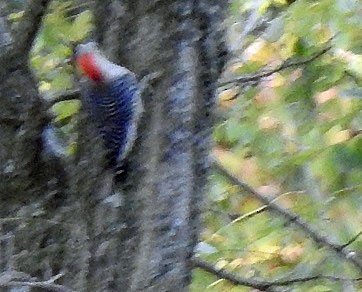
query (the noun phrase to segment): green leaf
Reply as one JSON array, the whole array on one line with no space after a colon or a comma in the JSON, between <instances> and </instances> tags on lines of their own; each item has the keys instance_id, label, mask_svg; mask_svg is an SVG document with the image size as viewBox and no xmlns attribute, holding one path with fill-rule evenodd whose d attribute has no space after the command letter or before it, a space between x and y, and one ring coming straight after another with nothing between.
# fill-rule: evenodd
<instances>
[{"instance_id":1,"label":"green leaf","mask_svg":"<svg viewBox=\"0 0 362 292\"><path fill-rule=\"evenodd\" d=\"M78 112L80 107L80 102L78 101L63 101L65 102L60 102L54 105L53 108L54 113L57 115L55 122L59 122L72 116Z\"/></svg>"},{"instance_id":2,"label":"green leaf","mask_svg":"<svg viewBox=\"0 0 362 292\"><path fill-rule=\"evenodd\" d=\"M80 41L87 37L92 27L92 16L91 12L88 10L79 14L73 22L71 31L70 32L70 36L72 41L76 41L74 42Z\"/></svg>"}]
</instances>

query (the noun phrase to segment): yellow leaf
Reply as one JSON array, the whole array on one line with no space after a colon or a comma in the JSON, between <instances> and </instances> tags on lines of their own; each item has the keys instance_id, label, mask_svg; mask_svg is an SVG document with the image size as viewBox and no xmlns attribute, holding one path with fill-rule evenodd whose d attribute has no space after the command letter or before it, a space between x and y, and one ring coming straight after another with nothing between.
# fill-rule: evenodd
<instances>
[{"instance_id":1,"label":"yellow leaf","mask_svg":"<svg viewBox=\"0 0 362 292\"><path fill-rule=\"evenodd\" d=\"M11 13L8 15L8 19L12 21L17 20L18 20L23 17L24 13L24 11L22 11L15 13Z\"/></svg>"},{"instance_id":2,"label":"yellow leaf","mask_svg":"<svg viewBox=\"0 0 362 292\"><path fill-rule=\"evenodd\" d=\"M273 0L273 3L277 5L286 5L289 3L285 0Z\"/></svg>"},{"instance_id":3,"label":"yellow leaf","mask_svg":"<svg viewBox=\"0 0 362 292\"><path fill-rule=\"evenodd\" d=\"M320 24L317 25L317 26L313 28L314 32L313 33L314 36L316 36L320 44L326 43L332 36L332 32L325 26L323 26Z\"/></svg>"},{"instance_id":4,"label":"yellow leaf","mask_svg":"<svg viewBox=\"0 0 362 292\"><path fill-rule=\"evenodd\" d=\"M221 102L228 101L232 100L239 92L237 88L235 87L230 89L224 90L218 95L218 98Z\"/></svg>"},{"instance_id":5,"label":"yellow leaf","mask_svg":"<svg viewBox=\"0 0 362 292\"><path fill-rule=\"evenodd\" d=\"M215 233L211 235L210 241L214 243L220 243L218 244L225 243L226 239L225 237L219 234Z\"/></svg>"},{"instance_id":6,"label":"yellow leaf","mask_svg":"<svg viewBox=\"0 0 362 292\"><path fill-rule=\"evenodd\" d=\"M223 149L218 147L213 149L213 153L217 161L221 165L231 173L237 177L241 177L249 183L254 184L258 184L261 177L260 174L260 170L258 166L257 160L255 157L247 158L243 158L236 154L230 151L223 150Z\"/></svg>"},{"instance_id":7,"label":"yellow leaf","mask_svg":"<svg viewBox=\"0 0 362 292\"><path fill-rule=\"evenodd\" d=\"M260 14L264 14L267 11L271 4L271 1L263 1L261 5L259 7L258 11Z\"/></svg>"},{"instance_id":8,"label":"yellow leaf","mask_svg":"<svg viewBox=\"0 0 362 292\"><path fill-rule=\"evenodd\" d=\"M217 269L221 269L226 267L229 263L228 261L224 260L220 260L215 264L215 268Z\"/></svg>"},{"instance_id":9,"label":"yellow leaf","mask_svg":"<svg viewBox=\"0 0 362 292\"><path fill-rule=\"evenodd\" d=\"M298 37L292 34L286 33L281 37L279 42L278 43L280 48L279 52L278 52L282 59L285 60L291 57L295 54L295 46L298 40Z\"/></svg>"},{"instance_id":10,"label":"yellow leaf","mask_svg":"<svg viewBox=\"0 0 362 292\"><path fill-rule=\"evenodd\" d=\"M245 260L241 258L236 258L238 259L234 259L230 264L230 267L233 269L238 268L236 267L242 266L245 261Z\"/></svg>"},{"instance_id":11,"label":"yellow leaf","mask_svg":"<svg viewBox=\"0 0 362 292\"><path fill-rule=\"evenodd\" d=\"M42 81L39 86L39 91L42 92L49 91L51 88L51 84L47 82L43 81Z\"/></svg>"},{"instance_id":12,"label":"yellow leaf","mask_svg":"<svg viewBox=\"0 0 362 292\"><path fill-rule=\"evenodd\" d=\"M67 150L67 153L70 155L72 155L76 154L77 150L77 143L73 142L69 145L69 146Z\"/></svg>"},{"instance_id":13,"label":"yellow leaf","mask_svg":"<svg viewBox=\"0 0 362 292\"><path fill-rule=\"evenodd\" d=\"M219 162L222 165L231 172L237 175L237 174L241 173L242 169L242 162L240 158L236 156L233 152L224 150L220 148L214 148L213 153L215 157Z\"/></svg>"},{"instance_id":14,"label":"yellow leaf","mask_svg":"<svg viewBox=\"0 0 362 292\"><path fill-rule=\"evenodd\" d=\"M88 10L87 10L77 15L77 16L73 22L71 33L71 37L73 41L79 41L85 38L90 31L91 29L92 13Z\"/></svg>"},{"instance_id":15,"label":"yellow leaf","mask_svg":"<svg viewBox=\"0 0 362 292\"><path fill-rule=\"evenodd\" d=\"M278 252L280 251L281 247L278 245L276 245L271 242L265 242L261 244L258 244L252 247L253 252L251 253L247 256L248 262L250 264L260 263L260 262L268 260L274 258L278 257Z\"/></svg>"},{"instance_id":16,"label":"yellow leaf","mask_svg":"<svg viewBox=\"0 0 362 292\"><path fill-rule=\"evenodd\" d=\"M269 43L264 40L260 39L258 39L258 40L251 44L244 52L244 56L248 61L257 62L265 64L275 55L275 50L273 46Z\"/></svg>"},{"instance_id":17,"label":"yellow leaf","mask_svg":"<svg viewBox=\"0 0 362 292\"><path fill-rule=\"evenodd\" d=\"M280 123L281 122L277 119L273 117L269 116L265 116L260 118L259 117L258 123L259 129L264 130L271 130L276 129L279 127Z\"/></svg>"},{"instance_id":18,"label":"yellow leaf","mask_svg":"<svg viewBox=\"0 0 362 292\"><path fill-rule=\"evenodd\" d=\"M47 71L49 71L55 68L57 64L57 62L53 59L49 59L45 61L43 65L43 69Z\"/></svg>"},{"instance_id":19,"label":"yellow leaf","mask_svg":"<svg viewBox=\"0 0 362 292\"><path fill-rule=\"evenodd\" d=\"M349 140L350 139L352 135L350 130L341 130L341 126L339 125L335 125L337 126L332 127L329 131L325 133L325 138L326 142L328 145L332 145L340 143L342 143Z\"/></svg>"},{"instance_id":20,"label":"yellow leaf","mask_svg":"<svg viewBox=\"0 0 362 292\"><path fill-rule=\"evenodd\" d=\"M229 66L228 70L229 70L234 73L235 73L239 70L244 66L244 63L242 62L236 62Z\"/></svg>"}]
</instances>

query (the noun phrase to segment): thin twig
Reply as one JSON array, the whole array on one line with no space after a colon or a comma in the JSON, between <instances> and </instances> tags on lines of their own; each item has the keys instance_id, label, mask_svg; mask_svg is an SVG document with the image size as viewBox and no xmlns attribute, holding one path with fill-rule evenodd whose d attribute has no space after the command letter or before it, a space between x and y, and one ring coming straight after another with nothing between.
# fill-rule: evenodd
<instances>
[{"instance_id":1,"label":"thin twig","mask_svg":"<svg viewBox=\"0 0 362 292\"><path fill-rule=\"evenodd\" d=\"M235 218L230 222L216 231L213 235L211 235L210 239L216 234L217 234L224 230L233 224L238 223L242 221L246 220L255 216L256 215L261 213L266 210L269 206L269 204L266 204L252 211L246 213L242 215L240 215ZM302 193L304 193L304 191L295 191L293 192L287 192L273 198L271 202L273 202L273 203L283 197L291 194ZM209 240L205 240L206 242Z\"/></svg>"},{"instance_id":2,"label":"thin twig","mask_svg":"<svg viewBox=\"0 0 362 292\"><path fill-rule=\"evenodd\" d=\"M47 291L58 292L74 292L74 290L73 290L62 285L61 285L54 283L57 280L63 276L63 274L58 274L48 280L44 281L29 281L7 280L0 280L0 287L18 287L25 286L35 288L39 288L43 289Z\"/></svg>"},{"instance_id":3,"label":"thin twig","mask_svg":"<svg viewBox=\"0 0 362 292\"><path fill-rule=\"evenodd\" d=\"M337 282L342 281L348 281L357 282L362 281L362 277L354 278L348 278L340 277L329 275L313 275L315 276L310 276L297 278L289 279L281 279L270 282L277 286L286 286L297 283L300 283L324 279Z\"/></svg>"},{"instance_id":4,"label":"thin twig","mask_svg":"<svg viewBox=\"0 0 362 292\"><path fill-rule=\"evenodd\" d=\"M45 97L46 100L48 100L48 106L49 108L53 106L54 104L65 101L78 100L80 95L80 91L76 89L72 90L69 90L62 92L58 94L55 94L49 97Z\"/></svg>"},{"instance_id":5,"label":"thin twig","mask_svg":"<svg viewBox=\"0 0 362 292\"><path fill-rule=\"evenodd\" d=\"M357 282L362 281L362 277L356 278L346 278L329 275L316 275L304 277L289 279L268 280L250 279L244 278L234 273L222 268L218 268L206 261L198 257L194 257L192 261L195 266L204 270L218 277L229 281L237 285L247 286L265 291L266 290L271 291L270 288L280 286L285 286L312 281L323 279L337 282L342 281L348 281Z\"/></svg>"},{"instance_id":6,"label":"thin twig","mask_svg":"<svg viewBox=\"0 0 362 292\"><path fill-rule=\"evenodd\" d=\"M235 223L240 222L244 220L252 217L256 215L261 213L268 208L268 205L264 205L261 207L257 208L257 209L247 213L233 220L231 223Z\"/></svg>"},{"instance_id":7,"label":"thin twig","mask_svg":"<svg viewBox=\"0 0 362 292\"><path fill-rule=\"evenodd\" d=\"M280 65L275 68L270 70L266 70L264 69L257 73L252 75L243 75L234 79L222 82L221 81L218 85L219 87L227 85L231 83L245 83L249 82L258 81L263 78L271 76L273 74L288 68L292 67L305 65L312 62L327 52L333 47L329 46L325 48L318 52L314 55L308 58L301 60L292 60L294 61L287 60Z\"/></svg>"},{"instance_id":8,"label":"thin twig","mask_svg":"<svg viewBox=\"0 0 362 292\"><path fill-rule=\"evenodd\" d=\"M225 269L219 269L210 263L198 257L194 257L193 259L193 263L195 266L215 275L220 278L225 279L236 285L241 285L254 288L263 291L272 291L274 290L270 290L271 285L267 282L263 281L247 279L228 271Z\"/></svg>"},{"instance_id":9,"label":"thin twig","mask_svg":"<svg viewBox=\"0 0 362 292\"><path fill-rule=\"evenodd\" d=\"M341 245L341 248L344 248L350 245L354 242L362 235L362 231L361 231L357 234L351 239L347 242L345 244Z\"/></svg>"},{"instance_id":10,"label":"thin twig","mask_svg":"<svg viewBox=\"0 0 362 292\"><path fill-rule=\"evenodd\" d=\"M360 258L356 252L338 244L334 243L331 239L326 236L321 234L320 230L316 230L309 224L303 219L294 213L277 205L273 200L263 195L257 191L252 187L240 179L235 177L226 170L222 165L218 164L218 167L223 174L234 184L239 186L249 193L262 202L267 205L269 210L274 212L283 217L289 222L294 224L303 231L309 236L320 246L328 247L330 249L336 252L340 256L351 263L362 273L362 262Z\"/></svg>"},{"instance_id":11,"label":"thin twig","mask_svg":"<svg viewBox=\"0 0 362 292\"><path fill-rule=\"evenodd\" d=\"M45 291L60 292L72 292L74 291L62 285L57 284L53 283L49 283L46 281L35 282L29 281L9 281L7 282L0 282L0 287L12 287L25 286L35 288L39 288L47 290Z\"/></svg>"},{"instance_id":12,"label":"thin twig","mask_svg":"<svg viewBox=\"0 0 362 292\"><path fill-rule=\"evenodd\" d=\"M239 217L233 220L231 223L237 223L244 220L248 219L262 212L268 208L270 206L267 204L264 205ZM300 193L304 193L304 191L296 191L294 192L287 192L279 195L274 198L273 199L271 202L275 202L281 198L288 195L293 194Z\"/></svg>"}]
</instances>

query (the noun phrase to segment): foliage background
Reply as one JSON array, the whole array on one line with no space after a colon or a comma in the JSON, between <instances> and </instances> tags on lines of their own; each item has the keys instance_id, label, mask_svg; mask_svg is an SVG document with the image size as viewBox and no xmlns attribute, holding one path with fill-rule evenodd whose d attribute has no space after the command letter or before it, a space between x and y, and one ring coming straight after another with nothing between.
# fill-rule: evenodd
<instances>
[{"instance_id":1,"label":"foliage background","mask_svg":"<svg viewBox=\"0 0 362 292\"><path fill-rule=\"evenodd\" d=\"M207 197L207 208L204 218L204 227L199 253L219 268L223 268L250 279L282 279L301 278L314 275L332 275L343 278L354 278L358 276L358 271L324 246L318 246L308 236L279 216L264 209L258 211L263 205L250 194L231 184L217 168L221 165L269 198L276 198L277 204L296 213L322 234L326 234L335 243L346 243L362 230L361 195L362 163L361 114L362 40L362 3L358 1L285 1L281 0L255 1L241 1L233 1L230 10L230 40L233 56L223 80L232 80L241 76L250 76L262 70L270 70L286 62L306 60L326 47L331 46L330 50L305 65L293 66L256 81L247 83L239 82L229 83L220 88L218 113L220 118L214 132L215 142L213 153L216 163ZM345 280L333 281L321 278L313 281L302 281L288 287L294 291L360 291L362 282ZM248 291L252 288L236 286L198 270L195 273L193 291ZM362 251L362 241L357 238L349 245L356 251ZM245 37L248 29L252 32Z\"/></svg>"},{"instance_id":2,"label":"foliage background","mask_svg":"<svg viewBox=\"0 0 362 292\"><path fill-rule=\"evenodd\" d=\"M212 154L215 160L215 167L209 181L209 189L206 196L203 231L197 254L222 268L251 279L301 278L312 275L331 275L344 279L335 281L320 278L314 281L302 281L290 286L295 291L358 291L362 286L359 281L349 280L358 276L358 270L324 246L317 246L313 240L283 218L272 213L250 194L231 184L218 169L219 164L269 198L275 198L279 205L296 213L334 242L344 244L360 232L362 220L361 210L362 148L361 130L362 118L360 111L362 92L361 84L362 72L362 3L357 0L288 1L284 0L234 0L230 6L229 37L232 58L223 77L223 81L273 68L291 60L306 60L328 46L332 48L313 61L281 70L271 76L247 83L241 82L223 83L219 90L218 121L214 132L215 144ZM92 17L86 6L74 7L73 1L54 1L32 52L31 65L37 77L40 90L49 101L59 92L73 88L73 70L69 62L72 52L72 45L87 38L92 28ZM74 118L79 106L79 101L66 101L54 104L52 110L56 117L54 121L72 153L75 148ZM197 269L194 274L192 291L248 291L252 288L234 285ZM349 245L357 252L362 250L362 241L357 238ZM22 13L14 12L8 17L14 27Z\"/></svg>"}]
</instances>

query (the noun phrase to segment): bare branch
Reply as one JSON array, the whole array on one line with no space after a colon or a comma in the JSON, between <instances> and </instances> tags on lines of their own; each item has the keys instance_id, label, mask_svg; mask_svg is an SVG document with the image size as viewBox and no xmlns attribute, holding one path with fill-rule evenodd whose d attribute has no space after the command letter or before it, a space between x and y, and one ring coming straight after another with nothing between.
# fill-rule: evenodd
<instances>
[{"instance_id":1,"label":"bare branch","mask_svg":"<svg viewBox=\"0 0 362 292\"><path fill-rule=\"evenodd\" d=\"M264 205L254 210L240 216L232 221L231 223L236 223L250 218L268 209L269 205L267 204ZM294 192L289 192L281 194L275 197L271 202L275 202L281 198L288 195L298 193L304 193L304 191L296 191Z\"/></svg>"},{"instance_id":2,"label":"bare branch","mask_svg":"<svg viewBox=\"0 0 362 292\"><path fill-rule=\"evenodd\" d=\"M355 282L362 281L362 277L349 279L346 278L328 275L316 275L304 277L289 279L283 279L268 281L269 280L250 279L244 278L234 273L222 268L220 269L216 267L210 263L198 257L194 257L193 262L195 266L204 270L220 278L225 279L233 283L233 284L251 287L264 291L272 291L271 288L278 286L285 286L306 282L324 279L337 282L342 281L350 281Z\"/></svg>"},{"instance_id":3,"label":"bare branch","mask_svg":"<svg viewBox=\"0 0 362 292\"><path fill-rule=\"evenodd\" d=\"M238 222L243 221L263 212L267 209L267 206L265 205L262 206L252 211L248 212L244 214L232 213L227 213L216 209L210 208L209 207L208 211L227 217L230 221L229 223L217 231L215 232L217 233L221 231L221 229L223 229L231 224L237 223Z\"/></svg>"},{"instance_id":4,"label":"bare branch","mask_svg":"<svg viewBox=\"0 0 362 292\"><path fill-rule=\"evenodd\" d=\"M46 281L27 281L9 280L5 278L6 279L0 279L0 287L18 287L25 286L33 288L39 288L43 289L47 291L56 292L74 292L73 290L61 285L53 283L64 275L63 274L59 274L55 276Z\"/></svg>"},{"instance_id":5,"label":"bare branch","mask_svg":"<svg viewBox=\"0 0 362 292\"><path fill-rule=\"evenodd\" d=\"M29 0L27 5L25 9L24 15L20 24L19 25L19 29L15 36L14 48L13 53L14 56L23 56L26 58L28 54L31 49L33 42L37 34L41 24L42 19L49 4L52 0Z\"/></svg>"},{"instance_id":6,"label":"bare branch","mask_svg":"<svg viewBox=\"0 0 362 292\"><path fill-rule=\"evenodd\" d=\"M60 102L74 100L78 100L80 96L80 91L76 89L72 90L70 90L62 92L58 94L53 95L49 97L44 97L48 102L48 106L49 108L53 106L55 104Z\"/></svg>"},{"instance_id":7,"label":"bare branch","mask_svg":"<svg viewBox=\"0 0 362 292\"><path fill-rule=\"evenodd\" d=\"M329 51L332 47L328 46L310 57L302 60L287 60L280 65L275 68L271 70L266 70L264 69L257 73L252 75L243 75L232 80L225 81L218 84L218 86L223 86L227 85L231 83L243 83L259 81L260 79L271 76L273 74L288 68L293 67L305 65L312 62Z\"/></svg>"},{"instance_id":8,"label":"bare branch","mask_svg":"<svg viewBox=\"0 0 362 292\"><path fill-rule=\"evenodd\" d=\"M286 286L291 285L296 283L300 283L318 280L324 279L336 282L342 281L346 281L357 282L362 281L362 277L356 278L347 278L329 275L313 275L315 276L310 276L297 278L289 279L281 279L273 281L271 281L272 285L279 286Z\"/></svg>"},{"instance_id":9,"label":"bare branch","mask_svg":"<svg viewBox=\"0 0 362 292\"><path fill-rule=\"evenodd\" d=\"M265 196L258 192L252 187L246 183L242 180L233 176L222 166L218 164L218 167L223 174L234 184L239 186L259 200L265 204L268 205L268 209L274 212L283 217L288 221L295 224L299 228L303 231L309 236L320 246L327 247L335 252L340 256L354 265L358 270L362 272L362 262L360 258L356 252L338 244L334 243L331 239L324 235L322 235L320 231L315 229L303 219L294 213L277 205L273 200Z\"/></svg>"},{"instance_id":10,"label":"bare branch","mask_svg":"<svg viewBox=\"0 0 362 292\"><path fill-rule=\"evenodd\" d=\"M357 234L347 242L345 244L341 245L341 248L344 248L350 245L354 242L362 235L362 231L361 231Z\"/></svg>"},{"instance_id":11,"label":"bare branch","mask_svg":"<svg viewBox=\"0 0 362 292\"><path fill-rule=\"evenodd\" d=\"M0 287L12 287L25 286L35 288L39 288L47 290L45 291L62 292L72 292L74 291L62 285L57 284L53 283L48 283L48 281L33 282L29 281L28 282L18 281L10 281L8 282L0 283Z\"/></svg>"},{"instance_id":12,"label":"bare branch","mask_svg":"<svg viewBox=\"0 0 362 292\"><path fill-rule=\"evenodd\" d=\"M246 220L255 216L256 215L261 213L267 210L269 206L270 205L266 204L256 209L241 215L234 215L232 221L227 224L216 231L212 236L221 232L233 224ZM287 192L279 195L274 198L271 202L275 202L283 197L288 196L286 195L301 193L305 193L305 191L296 191L292 192ZM231 214L229 214L229 218L231 218Z\"/></svg>"},{"instance_id":13,"label":"bare branch","mask_svg":"<svg viewBox=\"0 0 362 292\"><path fill-rule=\"evenodd\" d=\"M194 257L193 259L193 263L195 266L215 275L220 278L225 279L236 285L241 285L258 289L262 291L273 291L269 282L264 281L247 279L228 271L225 269L219 269L215 267L215 266L204 260L198 257Z\"/></svg>"}]
</instances>

